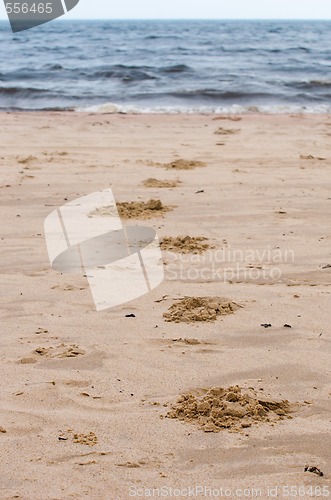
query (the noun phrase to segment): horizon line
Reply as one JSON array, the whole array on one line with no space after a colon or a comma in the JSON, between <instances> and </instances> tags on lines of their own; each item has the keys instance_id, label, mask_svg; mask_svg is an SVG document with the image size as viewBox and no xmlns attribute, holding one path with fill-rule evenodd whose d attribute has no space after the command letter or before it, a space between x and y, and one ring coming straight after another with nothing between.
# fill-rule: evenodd
<instances>
[{"instance_id":1,"label":"horizon line","mask_svg":"<svg viewBox=\"0 0 331 500\"><path fill-rule=\"evenodd\" d=\"M58 18L51 21L55 21L216 21L231 21L229 22L238 21L303 21L312 21L327 22L331 21L331 17L326 19L324 18L258 18L69 18L69 20L67 16L62 16ZM3 21L8 21L8 19L4 17L5 18L0 18L0 22Z\"/></svg>"}]
</instances>

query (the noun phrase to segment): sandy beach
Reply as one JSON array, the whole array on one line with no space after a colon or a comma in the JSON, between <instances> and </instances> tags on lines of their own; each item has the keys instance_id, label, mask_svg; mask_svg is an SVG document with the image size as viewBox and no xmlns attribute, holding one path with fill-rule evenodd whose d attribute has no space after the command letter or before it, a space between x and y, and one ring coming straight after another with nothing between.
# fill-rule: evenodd
<instances>
[{"instance_id":1,"label":"sandy beach","mask_svg":"<svg viewBox=\"0 0 331 500\"><path fill-rule=\"evenodd\" d=\"M281 115L254 114L225 116L221 115L101 114L66 112L1 113L0 141L1 259L1 308L0 499L124 499L142 497L193 497L205 498L230 497L286 498L292 486L292 496L310 498L330 495L330 421L331 185L331 116L315 114ZM159 201L169 210L146 217L134 214L124 223L153 227L164 244L165 281L150 293L124 305L97 313L85 277L54 271L49 263L44 235L44 221L48 214L70 200L111 187L117 203ZM242 426L238 416L233 425L204 428L206 415L171 419L179 397L190 392L195 398L212 388L237 387L256 395L256 401L288 402L290 410L255 419ZM229 314L173 322L168 310L188 297L224 298L236 306ZM194 255L194 243L184 237L198 237L198 250ZM318 468L324 476L305 470L305 466Z\"/></svg>"}]
</instances>

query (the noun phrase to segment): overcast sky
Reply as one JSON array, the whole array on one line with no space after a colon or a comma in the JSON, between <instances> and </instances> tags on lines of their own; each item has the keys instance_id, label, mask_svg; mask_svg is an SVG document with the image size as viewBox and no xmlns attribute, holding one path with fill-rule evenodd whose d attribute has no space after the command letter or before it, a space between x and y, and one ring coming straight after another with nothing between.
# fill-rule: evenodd
<instances>
[{"instance_id":1,"label":"overcast sky","mask_svg":"<svg viewBox=\"0 0 331 500\"><path fill-rule=\"evenodd\" d=\"M210 19L326 19L331 19L331 0L163 0L108 0L80 0L78 5L65 18L90 19ZM7 18L3 2L0 1L0 19Z\"/></svg>"}]
</instances>

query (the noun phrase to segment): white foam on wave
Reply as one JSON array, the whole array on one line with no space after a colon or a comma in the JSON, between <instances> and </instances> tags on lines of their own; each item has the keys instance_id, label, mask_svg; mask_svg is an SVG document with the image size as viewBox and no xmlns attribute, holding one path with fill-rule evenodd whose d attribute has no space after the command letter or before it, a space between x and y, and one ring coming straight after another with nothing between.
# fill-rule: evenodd
<instances>
[{"instance_id":1,"label":"white foam on wave","mask_svg":"<svg viewBox=\"0 0 331 500\"><path fill-rule=\"evenodd\" d=\"M86 107L77 107L74 111L81 112L85 112L107 114L114 114L118 113L129 114L218 114L222 113L227 114L245 114L249 113L284 114L294 113L307 114L326 114L331 113L331 105L322 104L306 106L294 105L284 105L276 104L251 106L253 105L239 105L235 104L226 106L170 106L172 105L164 106L139 106L131 104L118 104L110 102L102 104Z\"/></svg>"}]
</instances>

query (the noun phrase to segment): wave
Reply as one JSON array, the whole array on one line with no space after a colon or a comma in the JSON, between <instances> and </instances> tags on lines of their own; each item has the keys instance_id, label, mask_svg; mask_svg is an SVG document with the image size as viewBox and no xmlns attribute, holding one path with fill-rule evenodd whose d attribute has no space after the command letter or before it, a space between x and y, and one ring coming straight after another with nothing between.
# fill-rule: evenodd
<instances>
[{"instance_id":1,"label":"wave","mask_svg":"<svg viewBox=\"0 0 331 500\"><path fill-rule=\"evenodd\" d=\"M173 74L189 72L193 71L193 68L184 64L177 64L175 65L174 65L162 67L158 70L162 73L166 74L170 74L175 73Z\"/></svg>"},{"instance_id":2,"label":"wave","mask_svg":"<svg viewBox=\"0 0 331 500\"><path fill-rule=\"evenodd\" d=\"M316 79L318 80L301 81L289 82L285 84L286 86L298 89L310 90L320 88L324 89L327 88L331 88L331 79L324 79L320 80Z\"/></svg>"},{"instance_id":3,"label":"wave","mask_svg":"<svg viewBox=\"0 0 331 500\"><path fill-rule=\"evenodd\" d=\"M118 113L123 114L223 114L289 114L293 113L300 114L311 114L318 113L320 114L331 113L331 105L322 105L324 104L310 106L288 105L262 105L258 106L234 104L230 105L214 106L185 106L179 105L175 106L171 105L158 106L140 106L133 104L122 104L111 102L103 104L85 107L77 107L73 109L78 112L82 112L108 114L114 114Z\"/></svg>"},{"instance_id":4,"label":"wave","mask_svg":"<svg viewBox=\"0 0 331 500\"><path fill-rule=\"evenodd\" d=\"M238 100L249 99L247 100L256 99L269 98L273 96L269 93L257 92L251 92L229 91L222 91L211 89L199 89L195 90L181 91L171 92L164 95L177 98L188 99L210 99L215 101L220 100Z\"/></svg>"},{"instance_id":5,"label":"wave","mask_svg":"<svg viewBox=\"0 0 331 500\"><path fill-rule=\"evenodd\" d=\"M76 78L80 71L75 69L68 69L58 64L50 65L49 63L38 68L32 68L23 66L12 70L5 73L0 74L0 80L3 81L9 82L27 80L36 81L36 80L45 82L46 80L52 81L56 78L59 80L65 76L67 78Z\"/></svg>"},{"instance_id":6,"label":"wave","mask_svg":"<svg viewBox=\"0 0 331 500\"><path fill-rule=\"evenodd\" d=\"M0 95L7 96L19 96L28 97L34 95L39 95L42 93L48 94L50 92L46 89L44 89L29 87L30 88L14 87L0 87Z\"/></svg>"},{"instance_id":7,"label":"wave","mask_svg":"<svg viewBox=\"0 0 331 500\"><path fill-rule=\"evenodd\" d=\"M46 69L48 71L61 71L65 69L61 64L46 64L42 66L42 69Z\"/></svg>"},{"instance_id":8,"label":"wave","mask_svg":"<svg viewBox=\"0 0 331 500\"><path fill-rule=\"evenodd\" d=\"M90 76L100 78L115 78L125 80L145 80L157 79L159 75L163 75L192 72L193 70L190 66L183 64L172 65L159 67L153 66L139 66L117 65L113 65L100 68L93 72Z\"/></svg>"},{"instance_id":9,"label":"wave","mask_svg":"<svg viewBox=\"0 0 331 500\"><path fill-rule=\"evenodd\" d=\"M112 66L106 67L99 69L91 74L90 77L95 78L110 78L119 79L125 82L136 81L149 80L153 80L157 77L149 73L152 68L148 67L140 66L112 65Z\"/></svg>"},{"instance_id":10,"label":"wave","mask_svg":"<svg viewBox=\"0 0 331 500\"><path fill-rule=\"evenodd\" d=\"M172 35L166 34L168 35L164 35L158 34L160 35L148 35L144 37L144 40L154 40L163 39L167 40L172 39L178 39L181 37L177 35Z\"/></svg>"}]
</instances>

